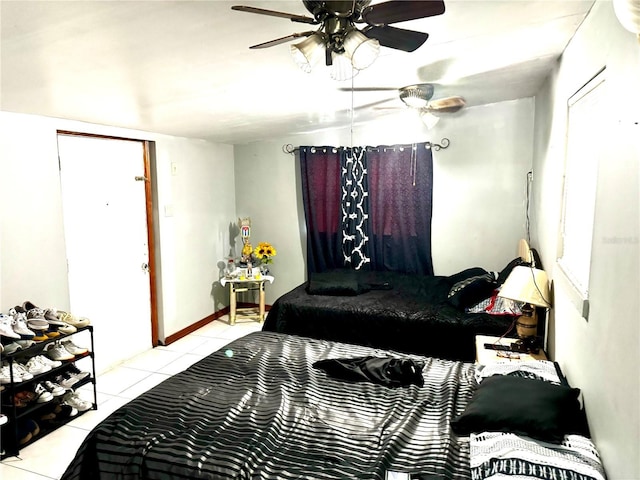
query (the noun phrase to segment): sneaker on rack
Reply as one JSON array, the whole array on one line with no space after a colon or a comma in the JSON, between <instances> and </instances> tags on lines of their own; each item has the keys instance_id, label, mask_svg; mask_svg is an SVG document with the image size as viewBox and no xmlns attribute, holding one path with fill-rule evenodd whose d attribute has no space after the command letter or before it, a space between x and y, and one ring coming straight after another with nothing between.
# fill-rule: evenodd
<instances>
[{"instance_id":1,"label":"sneaker on rack","mask_svg":"<svg viewBox=\"0 0 640 480\"><path fill-rule=\"evenodd\" d=\"M44 318L52 325L57 325L60 333L68 334L72 334L78 331L76 327L66 322L60 320L57 315L56 311L53 309L45 309L44 312Z\"/></svg>"},{"instance_id":2,"label":"sneaker on rack","mask_svg":"<svg viewBox=\"0 0 640 480\"><path fill-rule=\"evenodd\" d=\"M79 379L77 380L82 380L90 376L90 372L82 371L75 366L75 364L71 365L67 372Z\"/></svg>"},{"instance_id":3,"label":"sneaker on rack","mask_svg":"<svg viewBox=\"0 0 640 480\"><path fill-rule=\"evenodd\" d=\"M5 414L1 413L0 414L0 425L3 425L7 423L8 422L8 418Z\"/></svg>"},{"instance_id":4,"label":"sneaker on rack","mask_svg":"<svg viewBox=\"0 0 640 480\"><path fill-rule=\"evenodd\" d=\"M86 411L92 407L92 403L85 400L80 397L76 392L71 391L64 395L63 399L63 403L72 407L76 409L80 412Z\"/></svg>"},{"instance_id":5,"label":"sneaker on rack","mask_svg":"<svg viewBox=\"0 0 640 480\"><path fill-rule=\"evenodd\" d=\"M74 360L75 356L67 351L62 345L56 342L47 346L44 353L48 357L53 360L63 361L66 360Z\"/></svg>"},{"instance_id":6,"label":"sneaker on rack","mask_svg":"<svg viewBox=\"0 0 640 480\"><path fill-rule=\"evenodd\" d=\"M14 331L13 326L13 317L5 314L0 314L0 335L8 338L15 339L19 339L22 337Z\"/></svg>"},{"instance_id":7,"label":"sneaker on rack","mask_svg":"<svg viewBox=\"0 0 640 480\"><path fill-rule=\"evenodd\" d=\"M55 397L57 397L65 394L66 390L65 388L58 384L50 381L46 381L42 382L43 387Z\"/></svg>"},{"instance_id":8,"label":"sneaker on rack","mask_svg":"<svg viewBox=\"0 0 640 480\"><path fill-rule=\"evenodd\" d=\"M47 365L39 361L38 355L29 359L28 361L24 366L28 372L34 375L42 374L51 370L51 366Z\"/></svg>"},{"instance_id":9,"label":"sneaker on rack","mask_svg":"<svg viewBox=\"0 0 640 480\"><path fill-rule=\"evenodd\" d=\"M22 364L15 362L11 365L13 366L13 370L14 376L17 374L21 376L22 380L29 380L33 378L33 374L30 373Z\"/></svg>"},{"instance_id":10,"label":"sneaker on rack","mask_svg":"<svg viewBox=\"0 0 640 480\"><path fill-rule=\"evenodd\" d=\"M12 327L14 332L19 335L21 339L32 339L35 335L35 333L27 327L26 319L24 314L17 314L14 318L12 315Z\"/></svg>"},{"instance_id":11,"label":"sneaker on rack","mask_svg":"<svg viewBox=\"0 0 640 480\"><path fill-rule=\"evenodd\" d=\"M15 353L23 349L23 348L18 342L20 341L15 341L13 342L3 346L4 348L4 353L8 355L14 354Z\"/></svg>"},{"instance_id":12,"label":"sneaker on rack","mask_svg":"<svg viewBox=\"0 0 640 480\"><path fill-rule=\"evenodd\" d=\"M36 403L45 403L53 400L53 394L46 389L42 383L37 383L34 388L34 392L37 396Z\"/></svg>"},{"instance_id":13,"label":"sneaker on rack","mask_svg":"<svg viewBox=\"0 0 640 480\"><path fill-rule=\"evenodd\" d=\"M78 414L78 410L70 405L64 403L60 405L60 412L56 411L57 419L61 420L73 417L77 415Z\"/></svg>"},{"instance_id":14,"label":"sneaker on rack","mask_svg":"<svg viewBox=\"0 0 640 480\"><path fill-rule=\"evenodd\" d=\"M3 363L0 369L0 384L7 384L11 383L11 370L8 364ZM14 383L18 383L23 381L22 377L14 370L13 381Z\"/></svg>"},{"instance_id":15,"label":"sneaker on rack","mask_svg":"<svg viewBox=\"0 0 640 480\"><path fill-rule=\"evenodd\" d=\"M88 348L80 347L75 344L69 339L70 340L64 340L61 342L63 347L71 354L76 355L80 355L84 354L88 352Z\"/></svg>"},{"instance_id":16,"label":"sneaker on rack","mask_svg":"<svg viewBox=\"0 0 640 480\"><path fill-rule=\"evenodd\" d=\"M79 379L72 375L68 372L65 372L55 377L55 382L63 387L67 389L71 389L74 385L80 381Z\"/></svg>"},{"instance_id":17,"label":"sneaker on rack","mask_svg":"<svg viewBox=\"0 0 640 480\"><path fill-rule=\"evenodd\" d=\"M52 360L47 357L44 355L38 355L34 358L37 358L39 362L49 366L53 369L58 367L62 365L62 362L58 360Z\"/></svg>"},{"instance_id":18,"label":"sneaker on rack","mask_svg":"<svg viewBox=\"0 0 640 480\"><path fill-rule=\"evenodd\" d=\"M56 313L59 320L63 322L67 323L77 328L81 328L86 326L90 324L90 320L85 317L78 317L68 312L60 310L57 310Z\"/></svg>"},{"instance_id":19,"label":"sneaker on rack","mask_svg":"<svg viewBox=\"0 0 640 480\"><path fill-rule=\"evenodd\" d=\"M21 349L26 349L36 344L37 343L33 340L17 340L13 343L16 343L20 348Z\"/></svg>"}]
</instances>

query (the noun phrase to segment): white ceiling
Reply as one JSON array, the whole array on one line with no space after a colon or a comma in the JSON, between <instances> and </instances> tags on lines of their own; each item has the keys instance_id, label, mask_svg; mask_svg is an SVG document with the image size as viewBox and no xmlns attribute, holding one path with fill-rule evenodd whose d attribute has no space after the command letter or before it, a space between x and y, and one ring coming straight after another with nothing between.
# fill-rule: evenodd
<instances>
[{"instance_id":1,"label":"white ceiling","mask_svg":"<svg viewBox=\"0 0 640 480\"><path fill-rule=\"evenodd\" d=\"M0 106L2 110L51 116L236 144L345 125L351 118L352 94L339 88L351 87L351 81L333 82L323 66L310 74L303 73L292 61L287 44L251 51L248 46L311 29L286 19L232 11L230 5L239 4L310 16L300 0L274 1L253 0L223 1L1 1L1 63ZM594 1L445 0L446 12L439 16L394 25L431 34L426 43L412 54L382 47L380 58L352 80L355 87L398 87L420 82L436 83L434 98L460 94L472 106L534 95ZM388 113L371 105L401 106L393 91L357 92L353 99L356 122L365 122Z\"/></svg>"}]
</instances>

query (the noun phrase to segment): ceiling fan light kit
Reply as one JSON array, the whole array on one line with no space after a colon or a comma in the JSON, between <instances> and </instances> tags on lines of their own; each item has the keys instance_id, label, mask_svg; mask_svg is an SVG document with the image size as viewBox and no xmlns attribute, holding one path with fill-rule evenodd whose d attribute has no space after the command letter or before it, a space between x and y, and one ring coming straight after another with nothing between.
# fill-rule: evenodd
<instances>
[{"instance_id":1,"label":"ceiling fan light kit","mask_svg":"<svg viewBox=\"0 0 640 480\"><path fill-rule=\"evenodd\" d=\"M298 66L307 73L311 72L314 66L319 63L320 59L324 58L324 40L322 36L316 33L310 36L301 42L290 47L292 57Z\"/></svg>"},{"instance_id":2,"label":"ceiling fan light kit","mask_svg":"<svg viewBox=\"0 0 640 480\"><path fill-rule=\"evenodd\" d=\"M286 13L246 6L232 6L232 10L290 19L294 22L319 25L319 30L292 34L288 36L251 46L251 49L267 48L302 37L307 37L303 41L291 47L291 53L295 61L303 71L309 73L324 55L326 65L331 67L330 76L337 80L345 80L353 77L357 72L370 66L378 57L380 46L411 52L420 47L428 39L428 34L389 26L389 24L402 22L443 14L445 9L443 0L416 1L392 0L370 6L371 0L343 0L325 1L303 0L303 4L313 17ZM366 27L358 29L355 23L367 23ZM350 72L346 74L347 64Z\"/></svg>"},{"instance_id":3,"label":"ceiling fan light kit","mask_svg":"<svg viewBox=\"0 0 640 480\"><path fill-rule=\"evenodd\" d=\"M420 117L423 123L429 130L435 127L435 126L439 121L440 119L441 118L428 111L425 111L421 112Z\"/></svg>"},{"instance_id":4,"label":"ceiling fan light kit","mask_svg":"<svg viewBox=\"0 0 640 480\"><path fill-rule=\"evenodd\" d=\"M407 106L418 109L422 109L427 107L431 98L432 98L434 92L434 88L432 84L424 84L410 85L399 89L399 97Z\"/></svg>"}]
</instances>

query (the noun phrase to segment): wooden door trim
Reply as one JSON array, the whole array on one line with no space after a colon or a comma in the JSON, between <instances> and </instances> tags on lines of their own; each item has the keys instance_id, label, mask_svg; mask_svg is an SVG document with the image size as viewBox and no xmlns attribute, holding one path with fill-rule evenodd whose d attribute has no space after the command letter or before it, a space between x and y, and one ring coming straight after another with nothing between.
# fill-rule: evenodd
<instances>
[{"instance_id":1,"label":"wooden door trim","mask_svg":"<svg viewBox=\"0 0 640 480\"><path fill-rule=\"evenodd\" d=\"M143 174L145 178L145 204L147 227L148 259L150 290L151 340L153 347L159 346L158 330L157 288L156 277L156 270L153 213L153 201L151 183L150 141L132 138L87 133L62 130L57 130L57 135L61 135L87 137L95 138L138 142L142 144L143 150Z\"/></svg>"}]
</instances>

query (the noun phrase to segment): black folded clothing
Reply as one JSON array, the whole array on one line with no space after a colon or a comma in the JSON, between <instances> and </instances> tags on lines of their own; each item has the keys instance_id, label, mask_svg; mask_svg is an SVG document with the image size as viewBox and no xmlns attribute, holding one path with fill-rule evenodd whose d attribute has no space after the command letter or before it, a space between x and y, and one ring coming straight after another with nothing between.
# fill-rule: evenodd
<instances>
[{"instance_id":1,"label":"black folded clothing","mask_svg":"<svg viewBox=\"0 0 640 480\"><path fill-rule=\"evenodd\" d=\"M331 359L321 360L314 363L313 367L326 371L329 375L340 379L354 381L366 381L390 387L399 387L414 384L421 387L424 382L422 371L425 362L391 357L381 357L367 356L365 357Z\"/></svg>"}]
</instances>

